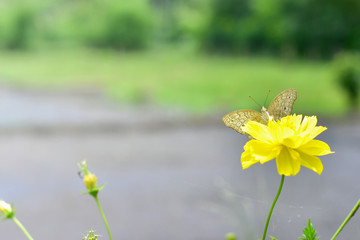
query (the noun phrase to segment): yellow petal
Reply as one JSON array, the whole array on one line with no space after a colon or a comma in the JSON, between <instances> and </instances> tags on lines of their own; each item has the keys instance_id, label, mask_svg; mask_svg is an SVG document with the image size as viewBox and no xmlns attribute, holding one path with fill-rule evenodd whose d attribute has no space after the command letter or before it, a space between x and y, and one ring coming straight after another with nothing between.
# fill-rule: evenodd
<instances>
[{"instance_id":1,"label":"yellow petal","mask_svg":"<svg viewBox=\"0 0 360 240\"><path fill-rule=\"evenodd\" d=\"M303 153L300 152L301 161L301 165L312 170L320 175L321 174L323 170L323 166L321 161L320 158Z\"/></svg>"},{"instance_id":2,"label":"yellow petal","mask_svg":"<svg viewBox=\"0 0 360 240\"><path fill-rule=\"evenodd\" d=\"M296 149L308 155L319 156L325 155L333 153L330 148L328 144L322 141L318 140L310 140L310 141Z\"/></svg>"},{"instance_id":3,"label":"yellow petal","mask_svg":"<svg viewBox=\"0 0 360 240\"><path fill-rule=\"evenodd\" d=\"M294 135L287 138L283 139L282 144L283 144L288 147L293 149L297 149L299 146L303 145L305 141L307 142L311 140L313 140L308 138L295 134Z\"/></svg>"},{"instance_id":4,"label":"yellow petal","mask_svg":"<svg viewBox=\"0 0 360 240\"><path fill-rule=\"evenodd\" d=\"M310 132L308 131L300 133L299 137L299 141L298 141L296 146L293 148L298 148L298 147L307 143L312 140L321 133L327 129L326 127L318 126L317 126L313 128L312 129Z\"/></svg>"},{"instance_id":5,"label":"yellow petal","mask_svg":"<svg viewBox=\"0 0 360 240\"><path fill-rule=\"evenodd\" d=\"M285 137L286 138L287 138L293 135L294 135L294 130L293 130L290 128L283 126L282 126L279 124L271 121L271 123L269 120L268 126L269 132L274 142L279 143L281 143Z\"/></svg>"},{"instance_id":6,"label":"yellow petal","mask_svg":"<svg viewBox=\"0 0 360 240\"><path fill-rule=\"evenodd\" d=\"M296 130L298 130L300 128L303 116L301 114L299 115L295 115L294 113L293 118L293 125Z\"/></svg>"},{"instance_id":7,"label":"yellow petal","mask_svg":"<svg viewBox=\"0 0 360 240\"><path fill-rule=\"evenodd\" d=\"M287 175L285 176L295 175L299 172L301 167L300 154L294 150L284 147L276 159L277 167L278 171L280 175Z\"/></svg>"},{"instance_id":8,"label":"yellow petal","mask_svg":"<svg viewBox=\"0 0 360 240\"><path fill-rule=\"evenodd\" d=\"M302 119L302 115L298 115L292 114L294 115L289 115L281 119L279 123L283 126L288 127L296 131L300 128L301 123Z\"/></svg>"},{"instance_id":9,"label":"yellow petal","mask_svg":"<svg viewBox=\"0 0 360 240\"><path fill-rule=\"evenodd\" d=\"M316 116L310 116L312 117L305 116L301 124L300 131L303 132L311 132L316 125L317 124L317 120Z\"/></svg>"},{"instance_id":10,"label":"yellow petal","mask_svg":"<svg viewBox=\"0 0 360 240\"><path fill-rule=\"evenodd\" d=\"M257 140L251 140L248 142L248 146L253 157L262 164L266 162L275 158L279 153L281 149L281 145L268 144L268 143Z\"/></svg>"},{"instance_id":11,"label":"yellow petal","mask_svg":"<svg viewBox=\"0 0 360 240\"><path fill-rule=\"evenodd\" d=\"M269 142L272 140L266 125L253 121L249 121L243 128L242 126L242 130L254 138L262 141Z\"/></svg>"},{"instance_id":12,"label":"yellow petal","mask_svg":"<svg viewBox=\"0 0 360 240\"><path fill-rule=\"evenodd\" d=\"M250 147L248 146L250 141L244 146L245 151L242 153L241 158L241 162L243 169L245 169L258 162L260 162L254 158L251 153Z\"/></svg>"},{"instance_id":13,"label":"yellow petal","mask_svg":"<svg viewBox=\"0 0 360 240\"><path fill-rule=\"evenodd\" d=\"M309 137L312 139L314 138L327 129L326 127L321 126L317 126L316 128L315 126L311 132Z\"/></svg>"}]
</instances>

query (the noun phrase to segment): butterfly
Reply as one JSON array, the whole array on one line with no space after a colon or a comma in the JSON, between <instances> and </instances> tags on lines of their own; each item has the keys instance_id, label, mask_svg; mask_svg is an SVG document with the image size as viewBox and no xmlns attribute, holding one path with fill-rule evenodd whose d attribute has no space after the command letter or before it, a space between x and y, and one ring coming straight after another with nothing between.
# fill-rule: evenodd
<instances>
[{"instance_id":1,"label":"butterfly","mask_svg":"<svg viewBox=\"0 0 360 240\"><path fill-rule=\"evenodd\" d=\"M287 89L277 95L271 102L268 108L262 107L261 112L253 110L237 110L225 115L222 119L225 125L229 127L242 134L248 135L241 129L248 121L255 121L260 123L267 124L268 121L271 115L275 121L279 120L281 118L291 114L295 100L297 99L297 93L295 89Z\"/></svg>"}]
</instances>

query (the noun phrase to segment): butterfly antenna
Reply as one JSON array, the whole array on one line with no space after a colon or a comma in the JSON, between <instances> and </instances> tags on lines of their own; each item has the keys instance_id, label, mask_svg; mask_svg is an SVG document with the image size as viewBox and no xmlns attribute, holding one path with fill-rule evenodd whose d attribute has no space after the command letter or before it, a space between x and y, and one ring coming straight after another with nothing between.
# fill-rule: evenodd
<instances>
[{"instance_id":1,"label":"butterfly antenna","mask_svg":"<svg viewBox=\"0 0 360 240\"><path fill-rule=\"evenodd\" d=\"M249 98L253 100L260 108L262 107L256 100L255 102L255 98L254 100L250 95Z\"/></svg>"},{"instance_id":2,"label":"butterfly antenna","mask_svg":"<svg viewBox=\"0 0 360 240\"><path fill-rule=\"evenodd\" d=\"M272 90L269 90L266 98L263 106L265 106L266 103L268 98L271 91Z\"/></svg>"}]
</instances>

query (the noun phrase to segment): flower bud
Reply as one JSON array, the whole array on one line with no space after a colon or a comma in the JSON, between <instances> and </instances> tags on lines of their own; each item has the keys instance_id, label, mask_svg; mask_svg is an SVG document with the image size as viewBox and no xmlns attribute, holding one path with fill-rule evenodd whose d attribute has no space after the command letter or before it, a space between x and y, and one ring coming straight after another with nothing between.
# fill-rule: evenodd
<instances>
[{"instance_id":1,"label":"flower bud","mask_svg":"<svg viewBox=\"0 0 360 240\"><path fill-rule=\"evenodd\" d=\"M228 233L227 235L226 233L225 240L237 240L237 238L235 234L233 233Z\"/></svg>"},{"instance_id":2,"label":"flower bud","mask_svg":"<svg viewBox=\"0 0 360 240\"><path fill-rule=\"evenodd\" d=\"M2 215L6 218L11 218L14 214L14 210L12 206L8 203L2 200L0 200L0 215Z\"/></svg>"},{"instance_id":3,"label":"flower bud","mask_svg":"<svg viewBox=\"0 0 360 240\"><path fill-rule=\"evenodd\" d=\"M89 173L84 176L84 184L89 191L93 190L97 188L97 177L93 174L91 173Z\"/></svg>"},{"instance_id":4,"label":"flower bud","mask_svg":"<svg viewBox=\"0 0 360 240\"><path fill-rule=\"evenodd\" d=\"M84 161L79 164L78 164L81 171L81 175L83 178L84 185L86 186L87 190L86 194L87 193L96 198L98 193L104 186L104 184L99 187L97 185L97 177L89 171L87 166L86 161Z\"/></svg>"}]
</instances>

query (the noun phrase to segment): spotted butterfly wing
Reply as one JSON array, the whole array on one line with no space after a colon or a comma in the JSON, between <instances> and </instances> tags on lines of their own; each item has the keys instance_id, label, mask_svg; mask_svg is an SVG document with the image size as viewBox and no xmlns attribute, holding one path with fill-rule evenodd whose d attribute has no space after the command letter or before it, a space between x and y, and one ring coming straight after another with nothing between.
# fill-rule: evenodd
<instances>
[{"instance_id":1,"label":"spotted butterfly wing","mask_svg":"<svg viewBox=\"0 0 360 240\"><path fill-rule=\"evenodd\" d=\"M241 130L241 127L245 125L248 121L255 121L263 123L265 123L265 121L264 121L261 113L257 111L253 110L237 110L225 115L222 119L225 125L233 129L241 134L246 134L245 132Z\"/></svg>"},{"instance_id":2,"label":"spotted butterfly wing","mask_svg":"<svg viewBox=\"0 0 360 240\"><path fill-rule=\"evenodd\" d=\"M281 118L291 114L295 100L297 99L297 93L295 89L287 89L277 95L272 101L269 106L267 110L270 116L273 116L275 120L279 120Z\"/></svg>"},{"instance_id":3,"label":"spotted butterfly wing","mask_svg":"<svg viewBox=\"0 0 360 240\"><path fill-rule=\"evenodd\" d=\"M256 121L260 123L266 124L269 116L273 116L276 121L281 118L291 114L293 107L295 101L297 97L296 89L287 89L277 95L272 101L269 106L267 111L263 106L261 113L257 111L253 110L240 110L232 112L226 115L222 119L225 125L229 127L242 134L248 135L240 128L243 126L249 121Z\"/></svg>"}]
</instances>

